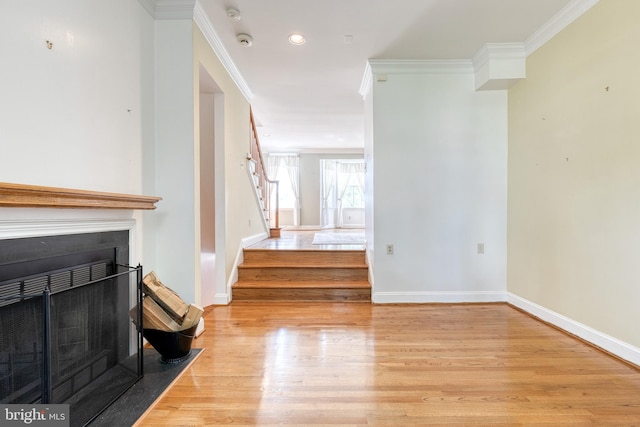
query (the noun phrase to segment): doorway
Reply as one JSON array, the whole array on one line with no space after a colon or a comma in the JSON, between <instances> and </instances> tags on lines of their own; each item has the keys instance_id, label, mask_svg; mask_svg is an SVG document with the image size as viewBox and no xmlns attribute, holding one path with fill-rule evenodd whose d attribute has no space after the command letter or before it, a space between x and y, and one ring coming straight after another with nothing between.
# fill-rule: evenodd
<instances>
[{"instance_id":1,"label":"doorway","mask_svg":"<svg viewBox=\"0 0 640 427\"><path fill-rule=\"evenodd\" d=\"M362 159L321 159L321 210L320 215L322 228L364 228L365 165Z\"/></svg>"},{"instance_id":2,"label":"doorway","mask_svg":"<svg viewBox=\"0 0 640 427\"><path fill-rule=\"evenodd\" d=\"M199 174L200 278L200 287L201 305L206 306L216 303L216 288L226 288L224 266L224 244L225 240L224 229L224 119L224 94L205 68L201 64L199 72Z\"/></svg>"}]
</instances>

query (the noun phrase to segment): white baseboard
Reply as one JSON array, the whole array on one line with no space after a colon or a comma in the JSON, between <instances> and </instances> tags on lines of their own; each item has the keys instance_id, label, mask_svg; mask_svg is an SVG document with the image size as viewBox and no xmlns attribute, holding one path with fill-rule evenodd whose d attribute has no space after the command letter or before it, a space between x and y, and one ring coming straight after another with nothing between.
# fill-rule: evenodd
<instances>
[{"instance_id":1,"label":"white baseboard","mask_svg":"<svg viewBox=\"0 0 640 427\"><path fill-rule=\"evenodd\" d=\"M371 254L370 250L367 247L365 250L365 260L368 267L368 278L369 284L371 285L372 291L374 288L374 269L370 266L372 265Z\"/></svg>"},{"instance_id":2,"label":"white baseboard","mask_svg":"<svg viewBox=\"0 0 640 427\"><path fill-rule=\"evenodd\" d=\"M243 261L243 249L256 243L268 238L269 234L265 232L250 236L242 239L241 244L238 249L231 272L227 282L227 294L216 294L214 297L217 303L219 297L221 302L224 295L224 301L219 304L225 305L231 302L232 296L231 288L234 283L238 281L238 267Z\"/></svg>"},{"instance_id":3,"label":"white baseboard","mask_svg":"<svg viewBox=\"0 0 640 427\"><path fill-rule=\"evenodd\" d=\"M506 301L506 295L504 292L492 291L461 291L459 292L374 292L372 296L373 303L454 303L479 302L502 302Z\"/></svg>"},{"instance_id":4,"label":"white baseboard","mask_svg":"<svg viewBox=\"0 0 640 427\"><path fill-rule=\"evenodd\" d=\"M603 333L583 324L509 292L507 295L507 302L512 305L519 308L536 317L578 337L622 359L630 362L636 365L640 366L640 349L634 346Z\"/></svg>"},{"instance_id":5,"label":"white baseboard","mask_svg":"<svg viewBox=\"0 0 640 427\"><path fill-rule=\"evenodd\" d=\"M290 230L294 231L299 230L301 231L306 230L321 230L321 226L319 225L300 225L296 226L283 226L282 229L285 230Z\"/></svg>"},{"instance_id":6,"label":"white baseboard","mask_svg":"<svg viewBox=\"0 0 640 427\"><path fill-rule=\"evenodd\" d=\"M227 305L229 304L231 299L229 293L216 293L214 296L214 300L213 305Z\"/></svg>"},{"instance_id":7,"label":"white baseboard","mask_svg":"<svg viewBox=\"0 0 640 427\"><path fill-rule=\"evenodd\" d=\"M197 338L204 332L205 328L205 323L204 318L200 318L200 320L196 329L195 336L195 338Z\"/></svg>"}]
</instances>

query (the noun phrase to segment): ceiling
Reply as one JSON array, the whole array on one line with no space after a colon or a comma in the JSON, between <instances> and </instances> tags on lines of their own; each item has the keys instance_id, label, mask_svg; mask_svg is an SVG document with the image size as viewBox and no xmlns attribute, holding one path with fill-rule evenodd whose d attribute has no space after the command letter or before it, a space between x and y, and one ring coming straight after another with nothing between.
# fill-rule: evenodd
<instances>
[{"instance_id":1,"label":"ceiling","mask_svg":"<svg viewBox=\"0 0 640 427\"><path fill-rule=\"evenodd\" d=\"M253 95L251 102L263 151L330 152L363 150L364 104L359 91L368 59L471 59L485 43L524 42L572 0L199 0L230 57ZM289 43L288 35L296 32L305 34L307 42L297 47ZM235 37L240 33L250 34L254 42L249 48L241 45ZM238 9L242 18L238 21L230 20L225 11L230 8Z\"/></svg>"}]
</instances>

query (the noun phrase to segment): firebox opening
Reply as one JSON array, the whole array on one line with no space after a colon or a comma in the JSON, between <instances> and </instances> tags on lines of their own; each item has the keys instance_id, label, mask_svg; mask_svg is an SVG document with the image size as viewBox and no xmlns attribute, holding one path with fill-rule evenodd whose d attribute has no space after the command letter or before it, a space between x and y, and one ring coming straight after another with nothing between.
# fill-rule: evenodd
<instances>
[{"instance_id":1,"label":"firebox opening","mask_svg":"<svg viewBox=\"0 0 640 427\"><path fill-rule=\"evenodd\" d=\"M142 376L140 345L133 353L130 349L132 329L128 314L130 297L135 290L137 274L127 274L136 271L128 267L128 231L4 240L0 241L0 403L70 403L71 425L85 425ZM45 300L49 300L49 322L47 327L44 320L46 316ZM49 366L48 372L43 371L43 366Z\"/></svg>"}]
</instances>

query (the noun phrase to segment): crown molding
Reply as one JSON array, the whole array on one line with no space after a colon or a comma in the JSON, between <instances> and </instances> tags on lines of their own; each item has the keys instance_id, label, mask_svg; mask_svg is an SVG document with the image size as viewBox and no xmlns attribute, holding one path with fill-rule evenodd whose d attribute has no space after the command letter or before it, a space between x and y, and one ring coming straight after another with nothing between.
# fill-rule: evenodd
<instances>
[{"instance_id":1,"label":"crown molding","mask_svg":"<svg viewBox=\"0 0 640 427\"><path fill-rule=\"evenodd\" d=\"M169 20L190 19L194 21L201 31L212 49L244 97L250 102L253 97L251 90L225 48L220 38L216 32L199 0L137 0L153 18L157 20Z\"/></svg>"},{"instance_id":2,"label":"crown molding","mask_svg":"<svg viewBox=\"0 0 640 427\"><path fill-rule=\"evenodd\" d=\"M600 1L598 0L573 0L563 8L525 41L525 53L528 56L547 42L588 10Z\"/></svg>"},{"instance_id":3,"label":"crown molding","mask_svg":"<svg viewBox=\"0 0 640 427\"><path fill-rule=\"evenodd\" d=\"M517 81L526 77L526 57L524 47L524 43L487 43L475 54L472 60L475 76L475 90L500 90L507 89Z\"/></svg>"},{"instance_id":4,"label":"crown molding","mask_svg":"<svg viewBox=\"0 0 640 427\"><path fill-rule=\"evenodd\" d=\"M360 86L359 93L365 100L370 91L374 74L474 74L474 68L472 60L405 60L383 59L370 59L366 64L363 77Z\"/></svg>"},{"instance_id":5,"label":"crown molding","mask_svg":"<svg viewBox=\"0 0 640 427\"><path fill-rule=\"evenodd\" d=\"M513 43L487 43L476 53L472 59L473 66L476 71L486 65L492 60L524 60L526 57L524 43L515 42Z\"/></svg>"},{"instance_id":6,"label":"crown molding","mask_svg":"<svg viewBox=\"0 0 640 427\"><path fill-rule=\"evenodd\" d=\"M193 19L200 29L212 49L247 101L252 102L253 94L243 77L228 53L221 40L210 21L200 2L196 0L193 15Z\"/></svg>"},{"instance_id":7,"label":"crown molding","mask_svg":"<svg viewBox=\"0 0 640 427\"><path fill-rule=\"evenodd\" d=\"M193 19L193 12L196 0L137 0L153 18L157 20L189 19Z\"/></svg>"},{"instance_id":8,"label":"crown molding","mask_svg":"<svg viewBox=\"0 0 640 427\"><path fill-rule=\"evenodd\" d=\"M455 60L409 60L379 59L370 59L368 63L373 74L380 74L384 73L393 74L470 74L474 72L472 61L467 59Z\"/></svg>"},{"instance_id":9,"label":"crown molding","mask_svg":"<svg viewBox=\"0 0 640 427\"><path fill-rule=\"evenodd\" d=\"M138 0L138 1L149 14L153 18L155 14L155 0Z\"/></svg>"}]
</instances>

